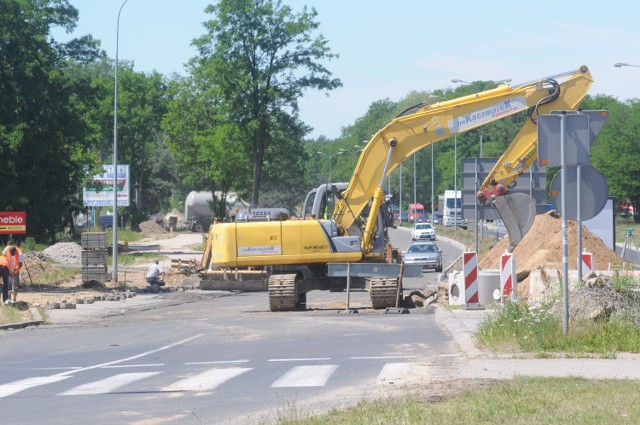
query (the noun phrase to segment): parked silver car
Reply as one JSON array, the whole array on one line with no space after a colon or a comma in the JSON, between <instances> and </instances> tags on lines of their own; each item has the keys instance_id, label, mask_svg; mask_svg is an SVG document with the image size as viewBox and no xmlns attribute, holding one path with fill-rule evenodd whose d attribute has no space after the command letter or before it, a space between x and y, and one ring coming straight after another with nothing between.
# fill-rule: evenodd
<instances>
[{"instance_id":1,"label":"parked silver car","mask_svg":"<svg viewBox=\"0 0 640 425\"><path fill-rule=\"evenodd\" d=\"M442 251L437 246L435 242L413 242L403 254L405 264L421 265L423 269L433 269L437 272L442 272Z\"/></svg>"}]
</instances>

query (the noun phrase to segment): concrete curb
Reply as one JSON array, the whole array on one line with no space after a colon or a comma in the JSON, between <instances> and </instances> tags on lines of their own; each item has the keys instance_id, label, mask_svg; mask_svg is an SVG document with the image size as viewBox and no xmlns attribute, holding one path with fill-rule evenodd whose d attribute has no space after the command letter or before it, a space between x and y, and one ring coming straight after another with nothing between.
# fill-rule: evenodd
<instances>
[{"instance_id":1,"label":"concrete curb","mask_svg":"<svg viewBox=\"0 0 640 425\"><path fill-rule=\"evenodd\" d=\"M42 325L44 321L40 314L39 309L31 307L30 309L33 316L41 318L38 320L8 324L0 324L0 330L10 330L26 328L26 327Z\"/></svg>"},{"instance_id":2,"label":"concrete curb","mask_svg":"<svg viewBox=\"0 0 640 425\"><path fill-rule=\"evenodd\" d=\"M477 348L475 341L474 332L470 329L450 311L447 309L436 304L435 315L436 321L448 331L452 336L462 352L466 357L471 358L486 356L482 351Z\"/></svg>"}]
</instances>

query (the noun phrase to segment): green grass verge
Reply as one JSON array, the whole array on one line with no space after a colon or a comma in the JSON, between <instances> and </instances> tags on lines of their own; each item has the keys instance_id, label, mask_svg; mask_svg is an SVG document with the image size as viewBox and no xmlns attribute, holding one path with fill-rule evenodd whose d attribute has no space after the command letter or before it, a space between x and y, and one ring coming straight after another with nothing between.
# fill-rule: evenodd
<instances>
[{"instance_id":1,"label":"green grass verge","mask_svg":"<svg viewBox=\"0 0 640 425\"><path fill-rule=\"evenodd\" d=\"M0 303L0 324L7 324L24 322L33 320L33 316L30 310L21 311L11 306Z\"/></svg>"},{"instance_id":2,"label":"green grass verge","mask_svg":"<svg viewBox=\"0 0 640 425\"><path fill-rule=\"evenodd\" d=\"M448 397L442 402L432 402L435 397L426 390L423 395L410 394L406 397L363 402L352 408L339 411L335 410L317 417L300 418L292 411L282 413L278 424L289 425L334 425L341 424L358 425L381 424L427 425L431 424L466 425L485 425L505 424L520 425L543 424L565 425L640 424L640 405L637 401L640 385L639 381L592 381L576 378L527 378L521 377L478 390L473 390L454 397Z\"/></svg>"},{"instance_id":3,"label":"green grass verge","mask_svg":"<svg viewBox=\"0 0 640 425\"><path fill-rule=\"evenodd\" d=\"M162 259L166 258L166 257L157 253L139 252L130 252L128 253L119 253L117 258L119 265L130 265L145 261L150 261L154 259ZM108 264L111 265L113 264L113 257L110 255L107 260Z\"/></svg>"},{"instance_id":4,"label":"green grass verge","mask_svg":"<svg viewBox=\"0 0 640 425\"><path fill-rule=\"evenodd\" d=\"M564 336L561 318L548 314L545 308L534 308L522 303L508 303L486 318L480 325L476 335L480 344L495 351L515 351L534 352L541 356L551 352L562 352L569 356L578 356L586 354L597 354L606 358L615 357L617 352L640 353L640 329L631 322L622 317L617 317L610 321L595 322L588 320L570 322L568 335Z\"/></svg>"}]
</instances>

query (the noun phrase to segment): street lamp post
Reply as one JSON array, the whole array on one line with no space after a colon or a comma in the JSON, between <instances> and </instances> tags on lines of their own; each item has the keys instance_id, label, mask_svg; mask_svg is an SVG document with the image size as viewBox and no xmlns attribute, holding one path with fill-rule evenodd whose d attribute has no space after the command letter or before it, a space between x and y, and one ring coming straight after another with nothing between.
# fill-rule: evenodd
<instances>
[{"instance_id":1,"label":"street lamp post","mask_svg":"<svg viewBox=\"0 0 640 425\"><path fill-rule=\"evenodd\" d=\"M117 242L118 213L117 198L118 193L117 178L117 165L118 143L117 135L118 115L118 70L119 66L118 61L119 35L119 25L121 12L128 0L125 0L121 5L118 12L117 21L116 41L115 62L114 117L114 132L113 155L113 198L112 247L112 279L117 285L118 279L118 274L117 253L118 249Z\"/></svg>"},{"instance_id":2,"label":"street lamp post","mask_svg":"<svg viewBox=\"0 0 640 425\"><path fill-rule=\"evenodd\" d=\"M617 63L613 65L616 67L626 67L624 66L632 67L636 67L640 68L640 65L637 65L625 63Z\"/></svg>"},{"instance_id":3,"label":"street lamp post","mask_svg":"<svg viewBox=\"0 0 640 425\"><path fill-rule=\"evenodd\" d=\"M413 162L413 193L414 213L414 223L417 223L417 217L415 211L415 205L417 202L417 198L416 169L416 155L414 152L413 157L414 161Z\"/></svg>"},{"instance_id":4,"label":"street lamp post","mask_svg":"<svg viewBox=\"0 0 640 425\"><path fill-rule=\"evenodd\" d=\"M434 202L435 204L434 195L434 143L431 143L431 224L433 228L435 226L434 219Z\"/></svg>"},{"instance_id":5,"label":"street lamp post","mask_svg":"<svg viewBox=\"0 0 640 425\"><path fill-rule=\"evenodd\" d=\"M321 174L319 167L318 169L317 176L318 176L320 181L322 181L322 172ZM325 153L321 151L317 151L316 154L317 155L325 155Z\"/></svg>"},{"instance_id":6,"label":"street lamp post","mask_svg":"<svg viewBox=\"0 0 640 425\"><path fill-rule=\"evenodd\" d=\"M431 146L431 222L432 226L435 226L434 217L435 208L434 207L435 203L434 184L434 144L432 141ZM427 97L429 102L434 101L439 99L447 101L448 99L444 97L431 94ZM441 213L443 207L439 206L439 212L441 220L443 215ZM442 221L439 222L442 224Z\"/></svg>"},{"instance_id":7,"label":"street lamp post","mask_svg":"<svg viewBox=\"0 0 640 425\"><path fill-rule=\"evenodd\" d=\"M332 159L334 156L338 156L350 151L344 149L340 149L339 151L329 156L329 182L327 183L331 184L332 182Z\"/></svg>"}]
</instances>

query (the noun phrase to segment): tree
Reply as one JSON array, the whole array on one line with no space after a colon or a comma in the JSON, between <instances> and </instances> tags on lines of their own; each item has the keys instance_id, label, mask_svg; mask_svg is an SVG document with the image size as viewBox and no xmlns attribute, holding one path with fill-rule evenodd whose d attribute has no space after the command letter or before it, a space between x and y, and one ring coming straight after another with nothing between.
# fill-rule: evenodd
<instances>
[{"instance_id":1,"label":"tree","mask_svg":"<svg viewBox=\"0 0 640 425\"><path fill-rule=\"evenodd\" d=\"M250 166L251 162L242 145L240 129L226 119L223 105L218 101L215 84L212 84L208 76L195 71L192 77L176 79L168 85L168 111L162 121L162 125L169 147L175 158L180 177L180 183L183 189L182 197L192 190L205 191L219 191L223 193L222 200L226 199L226 194L234 187L240 187L248 183L251 170ZM223 216L227 205L222 205L218 207L214 205L214 210Z\"/></svg>"},{"instance_id":2,"label":"tree","mask_svg":"<svg viewBox=\"0 0 640 425\"><path fill-rule=\"evenodd\" d=\"M586 100L582 106L585 110L609 110L609 118L596 138L591 149L591 161L593 166L603 173L608 186L609 195L615 197L618 202L630 202L634 209L634 222L640 222L640 214L637 210L640 206L640 159L637 148L640 138L640 102L636 99L622 103L611 97L600 95Z\"/></svg>"},{"instance_id":3,"label":"tree","mask_svg":"<svg viewBox=\"0 0 640 425\"><path fill-rule=\"evenodd\" d=\"M313 7L310 11L305 7L302 12L297 14L277 0L221 0L217 4L208 6L205 11L216 16L205 24L207 33L193 42L200 54L190 62L193 70L206 70L208 75L215 76L215 84L218 91L216 99L222 101L226 118L235 125L240 137L240 142L252 158L252 205L257 206L265 165L280 166L285 163L284 159L276 160L275 155L283 150L271 148L285 142L283 138L296 137L294 151L288 150L287 155L302 156L301 137L310 130L298 120L298 100L307 89L331 90L341 85L340 80L331 78L331 74L321 62L335 58L322 35L311 35L320 26L315 20L317 13Z\"/></svg>"},{"instance_id":4,"label":"tree","mask_svg":"<svg viewBox=\"0 0 640 425\"><path fill-rule=\"evenodd\" d=\"M87 63L102 55L92 37L86 37L59 44L48 35L52 26L61 26L70 31L74 28L79 13L65 0L37 1L0 0L0 94L0 156L2 163L0 174L4 187L0 194L0 205L3 209L26 211L29 235L40 241L51 240L82 206L78 197L87 173L96 162L85 141L89 129L82 117L82 104L94 95L86 79L71 74L72 63Z\"/></svg>"}]
</instances>

